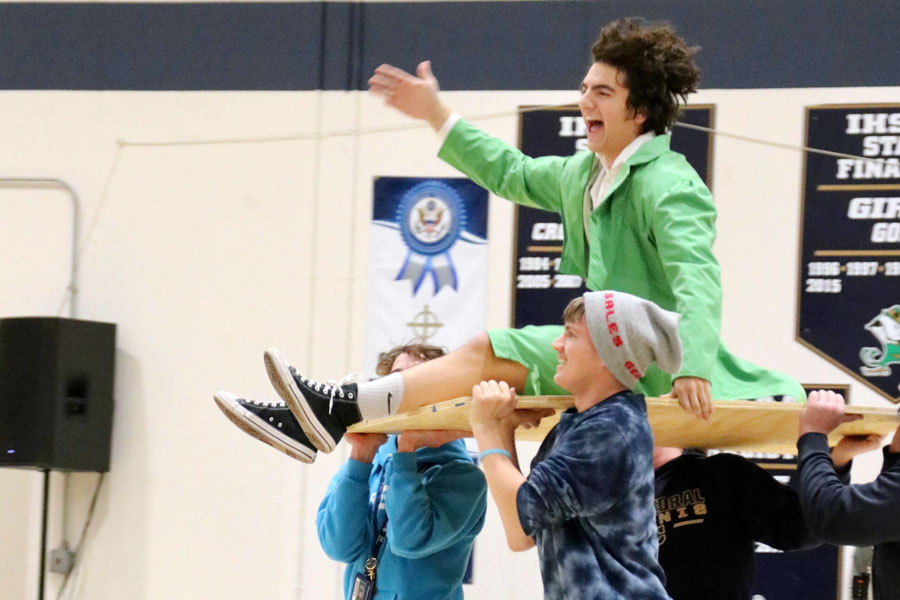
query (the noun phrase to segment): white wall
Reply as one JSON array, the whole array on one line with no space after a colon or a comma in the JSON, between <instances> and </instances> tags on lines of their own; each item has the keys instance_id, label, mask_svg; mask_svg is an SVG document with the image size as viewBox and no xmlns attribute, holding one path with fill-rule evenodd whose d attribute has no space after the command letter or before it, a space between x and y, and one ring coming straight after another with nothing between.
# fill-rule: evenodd
<instances>
[{"instance_id":1,"label":"white wall","mask_svg":"<svg viewBox=\"0 0 900 600\"><path fill-rule=\"evenodd\" d=\"M438 143L427 128L266 142L170 146L119 146L118 141L221 140L372 128L409 123L362 93L224 93L0 92L1 176L52 176L67 180L78 192L83 207L80 317L118 323L116 399L112 461L70 598L98 599L305 599L338 598L341 568L324 557L314 535L313 516L328 480L346 455L344 447L306 467L241 434L215 409L211 394L220 387L262 399L273 397L260 361L262 349L276 344L308 375L323 379L360 369L364 346L368 223L374 175L442 176L455 173L434 157ZM797 152L717 138L713 187L720 213L717 251L725 275L724 340L741 357L788 371L804 382L851 383L856 404L889 404L793 340L802 155ZM0 190L0 233L17 230L15 243L0 243L0 316L59 313L68 271L68 206L61 192ZM804 105L843 102L885 102L900 98L900 88L703 91L691 101L715 104L719 129L786 143L802 143ZM1 470L4 509L0 515L0 600L35 597L40 489L37 473ZM490 506L488 526L476 545L476 585L466 590L470 600L541 598L535 552L515 556L506 551L495 509ZM446 100L464 115L507 114L478 124L514 144L519 120L512 115L518 105L574 101L572 92L446 93ZM491 275L486 320L491 327L509 324L512 210L504 201L490 200ZM69 476L68 539L77 541L96 475ZM50 547L60 542L62 476L55 478ZM877 473L877 459L862 462L853 475L865 479ZM54 597L61 577L50 573L47 587Z\"/></svg>"}]
</instances>

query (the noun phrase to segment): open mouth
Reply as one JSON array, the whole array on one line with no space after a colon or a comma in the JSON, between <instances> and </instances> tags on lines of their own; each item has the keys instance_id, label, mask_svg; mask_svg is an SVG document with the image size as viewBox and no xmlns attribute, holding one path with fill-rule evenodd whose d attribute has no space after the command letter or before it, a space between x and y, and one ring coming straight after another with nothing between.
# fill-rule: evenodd
<instances>
[{"instance_id":1,"label":"open mouth","mask_svg":"<svg viewBox=\"0 0 900 600\"><path fill-rule=\"evenodd\" d=\"M585 119L585 123L587 128L587 132L590 134L599 131L603 126L603 121L598 119Z\"/></svg>"}]
</instances>

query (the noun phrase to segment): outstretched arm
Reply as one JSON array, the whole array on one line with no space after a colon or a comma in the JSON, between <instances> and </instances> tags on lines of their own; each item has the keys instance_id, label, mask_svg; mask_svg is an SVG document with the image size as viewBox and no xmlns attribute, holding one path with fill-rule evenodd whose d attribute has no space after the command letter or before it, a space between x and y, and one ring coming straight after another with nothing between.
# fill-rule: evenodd
<instances>
[{"instance_id":1,"label":"outstretched arm","mask_svg":"<svg viewBox=\"0 0 900 600\"><path fill-rule=\"evenodd\" d=\"M504 382L486 381L474 386L470 420L480 451L493 449L504 450L510 453L510 459L500 453L483 456L482 461L489 489L498 509L510 549L517 551L523 551L535 546L534 539L525 533L520 522L517 505L517 492L526 479L519 469L515 452L513 421L516 403L515 391Z\"/></svg>"},{"instance_id":2,"label":"outstretched arm","mask_svg":"<svg viewBox=\"0 0 900 600\"><path fill-rule=\"evenodd\" d=\"M873 544L896 539L900 536L900 469L892 468L885 471L872 483L860 485L844 485L835 474L829 453L826 435L847 419L844 414L845 405L842 396L833 392L812 392L801 414L798 443L800 496L808 526L821 539L835 543L859 545Z\"/></svg>"},{"instance_id":3,"label":"outstretched arm","mask_svg":"<svg viewBox=\"0 0 900 600\"><path fill-rule=\"evenodd\" d=\"M723 455L722 460L734 461L729 470L735 483L735 491L741 507L741 514L753 533L755 540L785 551L817 546L822 542L809 530L803 515L799 496L796 487L781 484L763 469L738 456ZM880 447L881 436L869 436L861 439L845 438L832 450L831 454L835 469L842 483L849 482L849 464L854 456Z\"/></svg>"},{"instance_id":4,"label":"outstretched arm","mask_svg":"<svg viewBox=\"0 0 900 600\"><path fill-rule=\"evenodd\" d=\"M684 347L684 356L681 371L675 376L671 396L676 397L684 410L692 413L699 418L708 419L714 411L710 382L719 344L722 299L720 269L712 250L716 235L716 212L710 192L699 180L686 179L665 192L654 204L651 219L651 226L662 265L676 302L675 311L681 314L678 331Z\"/></svg>"},{"instance_id":5,"label":"outstretched arm","mask_svg":"<svg viewBox=\"0 0 900 600\"><path fill-rule=\"evenodd\" d=\"M525 156L518 150L462 121L450 121L452 111L441 102L438 83L431 70L430 61L424 61L418 65L415 76L387 63L379 66L369 81L369 91L385 99L386 103L409 117L426 121L437 132L441 133L446 124L454 126L443 133L447 134L439 155L441 159L463 172L478 184L499 196L517 203L557 212L561 210L560 179L566 157L543 157L535 160Z\"/></svg>"},{"instance_id":6,"label":"outstretched arm","mask_svg":"<svg viewBox=\"0 0 900 600\"><path fill-rule=\"evenodd\" d=\"M385 98L386 103L409 117L427 121L435 131L439 131L453 112L440 102L438 82L431 70L430 60L419 63L415 76L389 64L380 65L368 82L370 92Z\"/></svg>"},{"instance_id":7,"label":"outstretched arm","mask_svg":"<svg viewBox=\"0 0 900 600\"><path fill-rule=\"evenodd\" d=\"M369 477L372 470L372 463L377 450L388 439L382 434L348 434L347 439L352 445L351 457L331 480L328 490L317 511L316 520L317 531L321 546L327 555L334 560L350 563L355 561L371 547L372 533L367 521L367 506L369 494Z\"/></svg>"}]
</instances>

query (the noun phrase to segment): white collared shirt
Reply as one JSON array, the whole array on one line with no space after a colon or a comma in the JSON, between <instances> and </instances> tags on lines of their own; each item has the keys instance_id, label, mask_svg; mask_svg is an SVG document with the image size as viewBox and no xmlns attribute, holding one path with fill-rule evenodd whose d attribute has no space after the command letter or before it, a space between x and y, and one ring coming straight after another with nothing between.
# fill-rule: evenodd
<instances>
[{"instance_id":1,"label":"white collared shirt","mask_svg":"<svg viewBox=\"0 0 900 600\"><path fill-rule=\"evenodd\" d=\"M600 161L601 167L600 173L591 186L590 193L593 209L598 207L616 178L623 164L645 143L656 137L656 135L652 130L637 137L623 149L615 159L609 169L605 166L603 157L597 155Z\"/></svg>"}]
</instances>

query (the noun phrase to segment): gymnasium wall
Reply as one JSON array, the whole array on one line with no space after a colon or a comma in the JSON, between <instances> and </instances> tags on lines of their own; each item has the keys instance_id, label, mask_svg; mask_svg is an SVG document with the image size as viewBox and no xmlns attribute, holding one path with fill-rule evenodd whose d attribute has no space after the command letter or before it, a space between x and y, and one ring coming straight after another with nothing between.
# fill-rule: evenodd
<instances>
[{"instance_id":1,"label":"gymnasium wall","mask_svg":"<svg viewBox=\"0 0 900 600\"><path fill-rule=\"evenodd\" d=\"M368 235L373 176L454 176L456 172L436 159L437 139L360 91L373 66L389 60L411 69L419 59L432 58L449 106L511 143L517 142L517 106L575 102L589 44L604 21L628 14L670 19L691 43L702 45L703 89L689 101L716 104L716 128L770 142L801 145L805 105L900 101L900 58L888 45L900 22L886 1L865 3L667 2L641 2L301 3L0 3L0 177L55 177L70 183L81 204L79 317L119 323L112 463L68 598L157 600L270 598L314 600L339 597L341 567L323 556L314 533L314 513L330 478L347 455L345 446L305 467L240 433L215 409L211 394L221 387L264 400L274 397L260 362L263 348L276 344L305 373L324 380L363 369ZM725 300L722 336L741 357L790 372L803 382L851 383L854 403L888 406L887 402L794 340L802 154L798 151L721 137L715 140L714 193L720 214L716 251L722 265ZM71 254L71 211L68 196L57 189L0 189L0 315L69 315L65 291ZM39 473L0 469L0 600L36 596L41 491ZM475 585L465 589L469 600L541 598L536 555L508 553L495 509L490 505L485 532L476 543ZM491 275L486 320L491 327L509 324L513 209L492 197L489 223ZM96 475L52 476L50 547L78 540ZM854 478L872 479L881 459L871 457L855 465ZM46 585L54 598L62 577L50 573Z\"/></svg>"}]
</instances>

